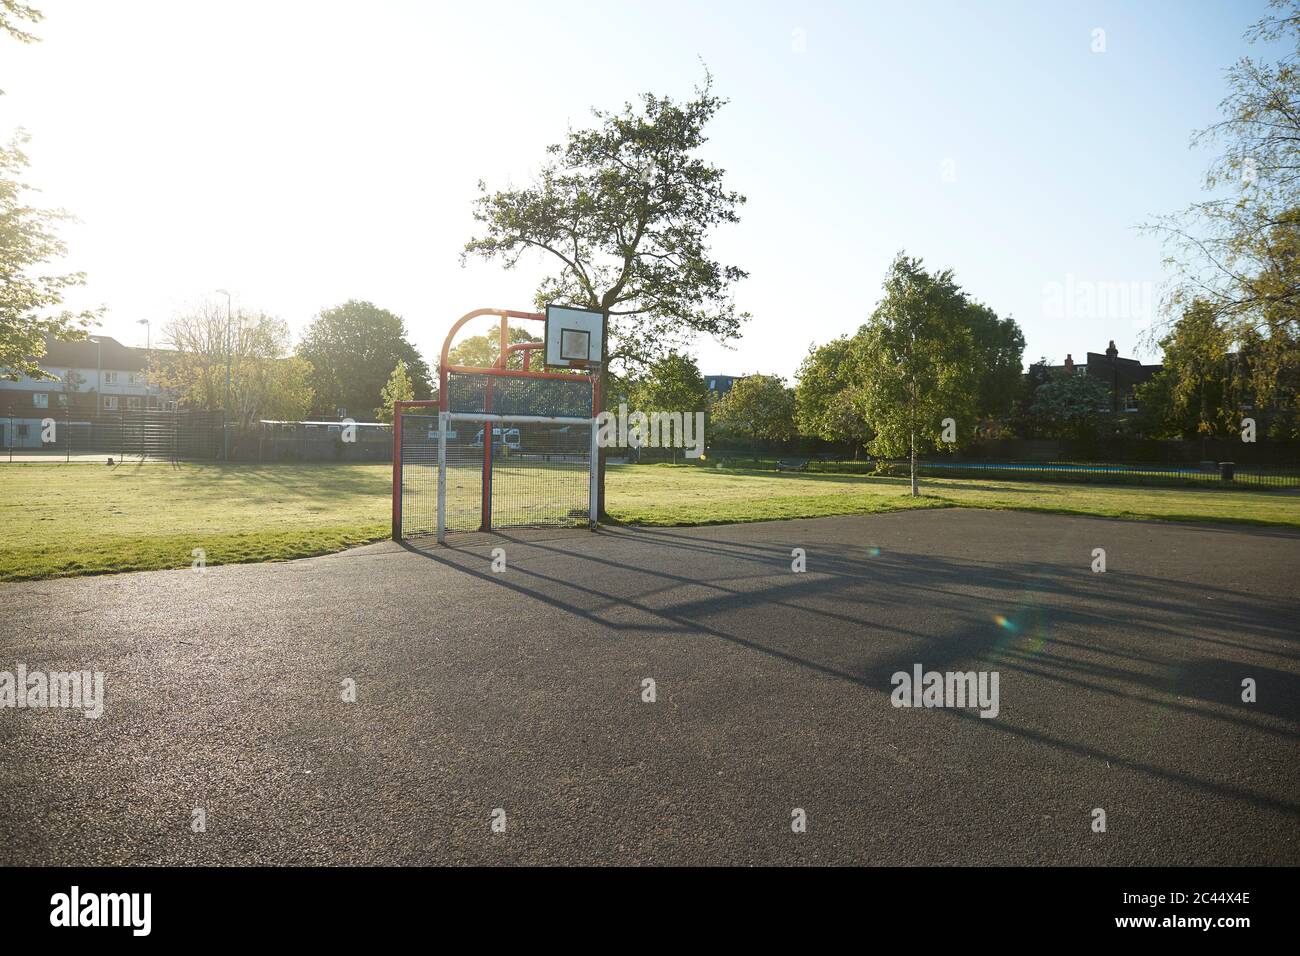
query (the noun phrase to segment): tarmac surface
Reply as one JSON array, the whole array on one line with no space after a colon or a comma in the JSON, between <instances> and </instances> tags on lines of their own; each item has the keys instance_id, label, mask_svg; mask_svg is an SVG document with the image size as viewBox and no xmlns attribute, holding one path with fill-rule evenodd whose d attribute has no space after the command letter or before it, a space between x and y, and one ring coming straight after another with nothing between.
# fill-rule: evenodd
<instances>
[{"instance_id":1,"label":"tarmac surface","mask_svg":"<svg viewBox=\"0 0 1300 956\"><path fill-rule=\"evenodd\" d=\"M958 509L695 528L463 536L444 548L385 543L293 562L0 585L0 671L103 671L104 713L0 707L0 864L818 864L1300 865L1300 534L1280 529L1172 524ZM966 707L894 707L891 676L922 670L998 672L997 717ZM792 572L793 548L806 549L806 572ZM1093 572L1094 548L1105 548L1106 572ZM491 570L495 547L505 548L506 570ZM1255 681L1256 702L1242 701L1244 679Z\"/></svg>"}]
</instances>

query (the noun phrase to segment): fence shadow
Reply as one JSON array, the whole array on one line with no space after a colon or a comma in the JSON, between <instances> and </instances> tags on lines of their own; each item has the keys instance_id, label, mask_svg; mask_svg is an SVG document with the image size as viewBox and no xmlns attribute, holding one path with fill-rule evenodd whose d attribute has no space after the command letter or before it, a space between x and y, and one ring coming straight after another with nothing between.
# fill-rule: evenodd
<instances>
[{"instance_id":1,"label":"fence shadow","mask_svg":"<svg viewBox=\"0 0 1300 956\"><path fill-rule=\"evenodd\" d=\"M1295 668L1269 666L1262 660L1300 661L1299 602L1139 573L1099 576L1078 567L1049 562L959 560L934 554L885 552L866 546L835 545L835 554L820 552L805 575L790 575L788 547L746 539L745 526L731 526L724 541L664 530L601 532L590 546L503 534L499 540L514 545L509 574L492 574L484 557L484 541L470 547L407 549L446 568L631 639L648 635L719 641L850 685L862 694L890 694L890 675L922 662L927 670L998 669L1044 686L1085 693L1097 708L1135 705L1151 712L1171 712L1290 742L1300 740L1300 681ZM1300 804L1137 758L1118 741L1112 746L1006 720L975 720L979 732L1014 735L1038 745L1105 761L1199 790L1300 816ZM1244 707L1240 699L1242 677L1255 677L1260 688L1259 706ZM960 711L942 711L950 719L969 719Z\"/></svg>"}]
</instances>

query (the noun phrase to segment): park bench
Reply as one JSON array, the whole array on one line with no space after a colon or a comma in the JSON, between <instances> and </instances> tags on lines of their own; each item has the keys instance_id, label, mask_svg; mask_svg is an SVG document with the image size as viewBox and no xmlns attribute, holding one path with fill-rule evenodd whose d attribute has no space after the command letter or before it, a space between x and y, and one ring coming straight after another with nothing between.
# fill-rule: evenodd
<instances>
[{"instance_id":1,"label":"park bench","mask_svg":"<svg viewBox=\"0 0 1300 956\"><path fill-rule=\"evenodd\" d=\"M801 471L805 470L808 464L808 459L785 459L776 461L777 466L780 471Z\"/></svg>"}]
</instances>

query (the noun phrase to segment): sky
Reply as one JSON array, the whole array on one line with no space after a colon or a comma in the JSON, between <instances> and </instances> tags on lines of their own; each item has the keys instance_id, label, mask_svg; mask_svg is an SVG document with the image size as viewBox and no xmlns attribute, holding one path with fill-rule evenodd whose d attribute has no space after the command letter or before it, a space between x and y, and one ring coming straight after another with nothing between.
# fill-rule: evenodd
<instances>
[{"instance_id":1,"label":"sky","mask_svg":"<svg viewBox=\"0 0 1300 956\"><path fill-rule=\"evenodd\" d=\"M1167 271L1159 241L1136 227L1197 200L1210 152L1188 148L1190 133L1216 120L1226 69L1243 54L1268 52L1241 39L1244 29L1268 11L1263 0L1136 2L647 2L314 2L28 0L47 14L34 45L0 39L0 136L23 126L40 205L66 208L80 220L62 231L70 247L68 266L88 273L71 304L107 308L100 332L139 346L172 315L224 287L242 308L278 314L299 334L321 309L357 297L403 315L415 344L432 363L452 321L476 307L527 309L549 264L535 257L506 272L498 262L461 262L460 249L475 232L471 211L479 179L494 188L529 181L549 144L592 122L591 108L616 109L647 91L684 99L710 69L717 92L729 99L701 151L748 200L739 223L718 229L712 243L719 260L750 272L735 290L738 306L754 316L730 348L702 339L695 350L705 374L793 373L810 346L856 330L877 302L886 268L900 249L954 275L971 296L1019 322L1027 339L1025 361L1102 351L1113 338L1122 355L1156 359L1143 334L1156 320Z\"/></svg>"}]
</instances>

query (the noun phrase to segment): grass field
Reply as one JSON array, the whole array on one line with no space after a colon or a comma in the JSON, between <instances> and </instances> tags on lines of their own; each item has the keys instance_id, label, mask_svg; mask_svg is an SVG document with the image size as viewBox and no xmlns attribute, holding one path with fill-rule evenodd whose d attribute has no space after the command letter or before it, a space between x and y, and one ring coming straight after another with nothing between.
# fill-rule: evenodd
<instances>
[{"instance_id":1,"label":"grass field","mask_svg":"<svg viewBox=\"0 0 1300 956\"><path fill-rule=\"evenodd\" d=\"M195 548L203 548L207 564L285 559L326 553L388 536L391 471L389 465L147 465L17 464L0 466L0 581L190 566ZM1032 510L1138 519L1237 522L1300 528L1300 494L1284 492L1050 484L972 480L925 480L919 500L908 497L906 479L712 470L691 466L611 466L607 491L612 518L623 523L670 526L881 512L912 508L961 507Z\"/></svg>"}]
</instances>

